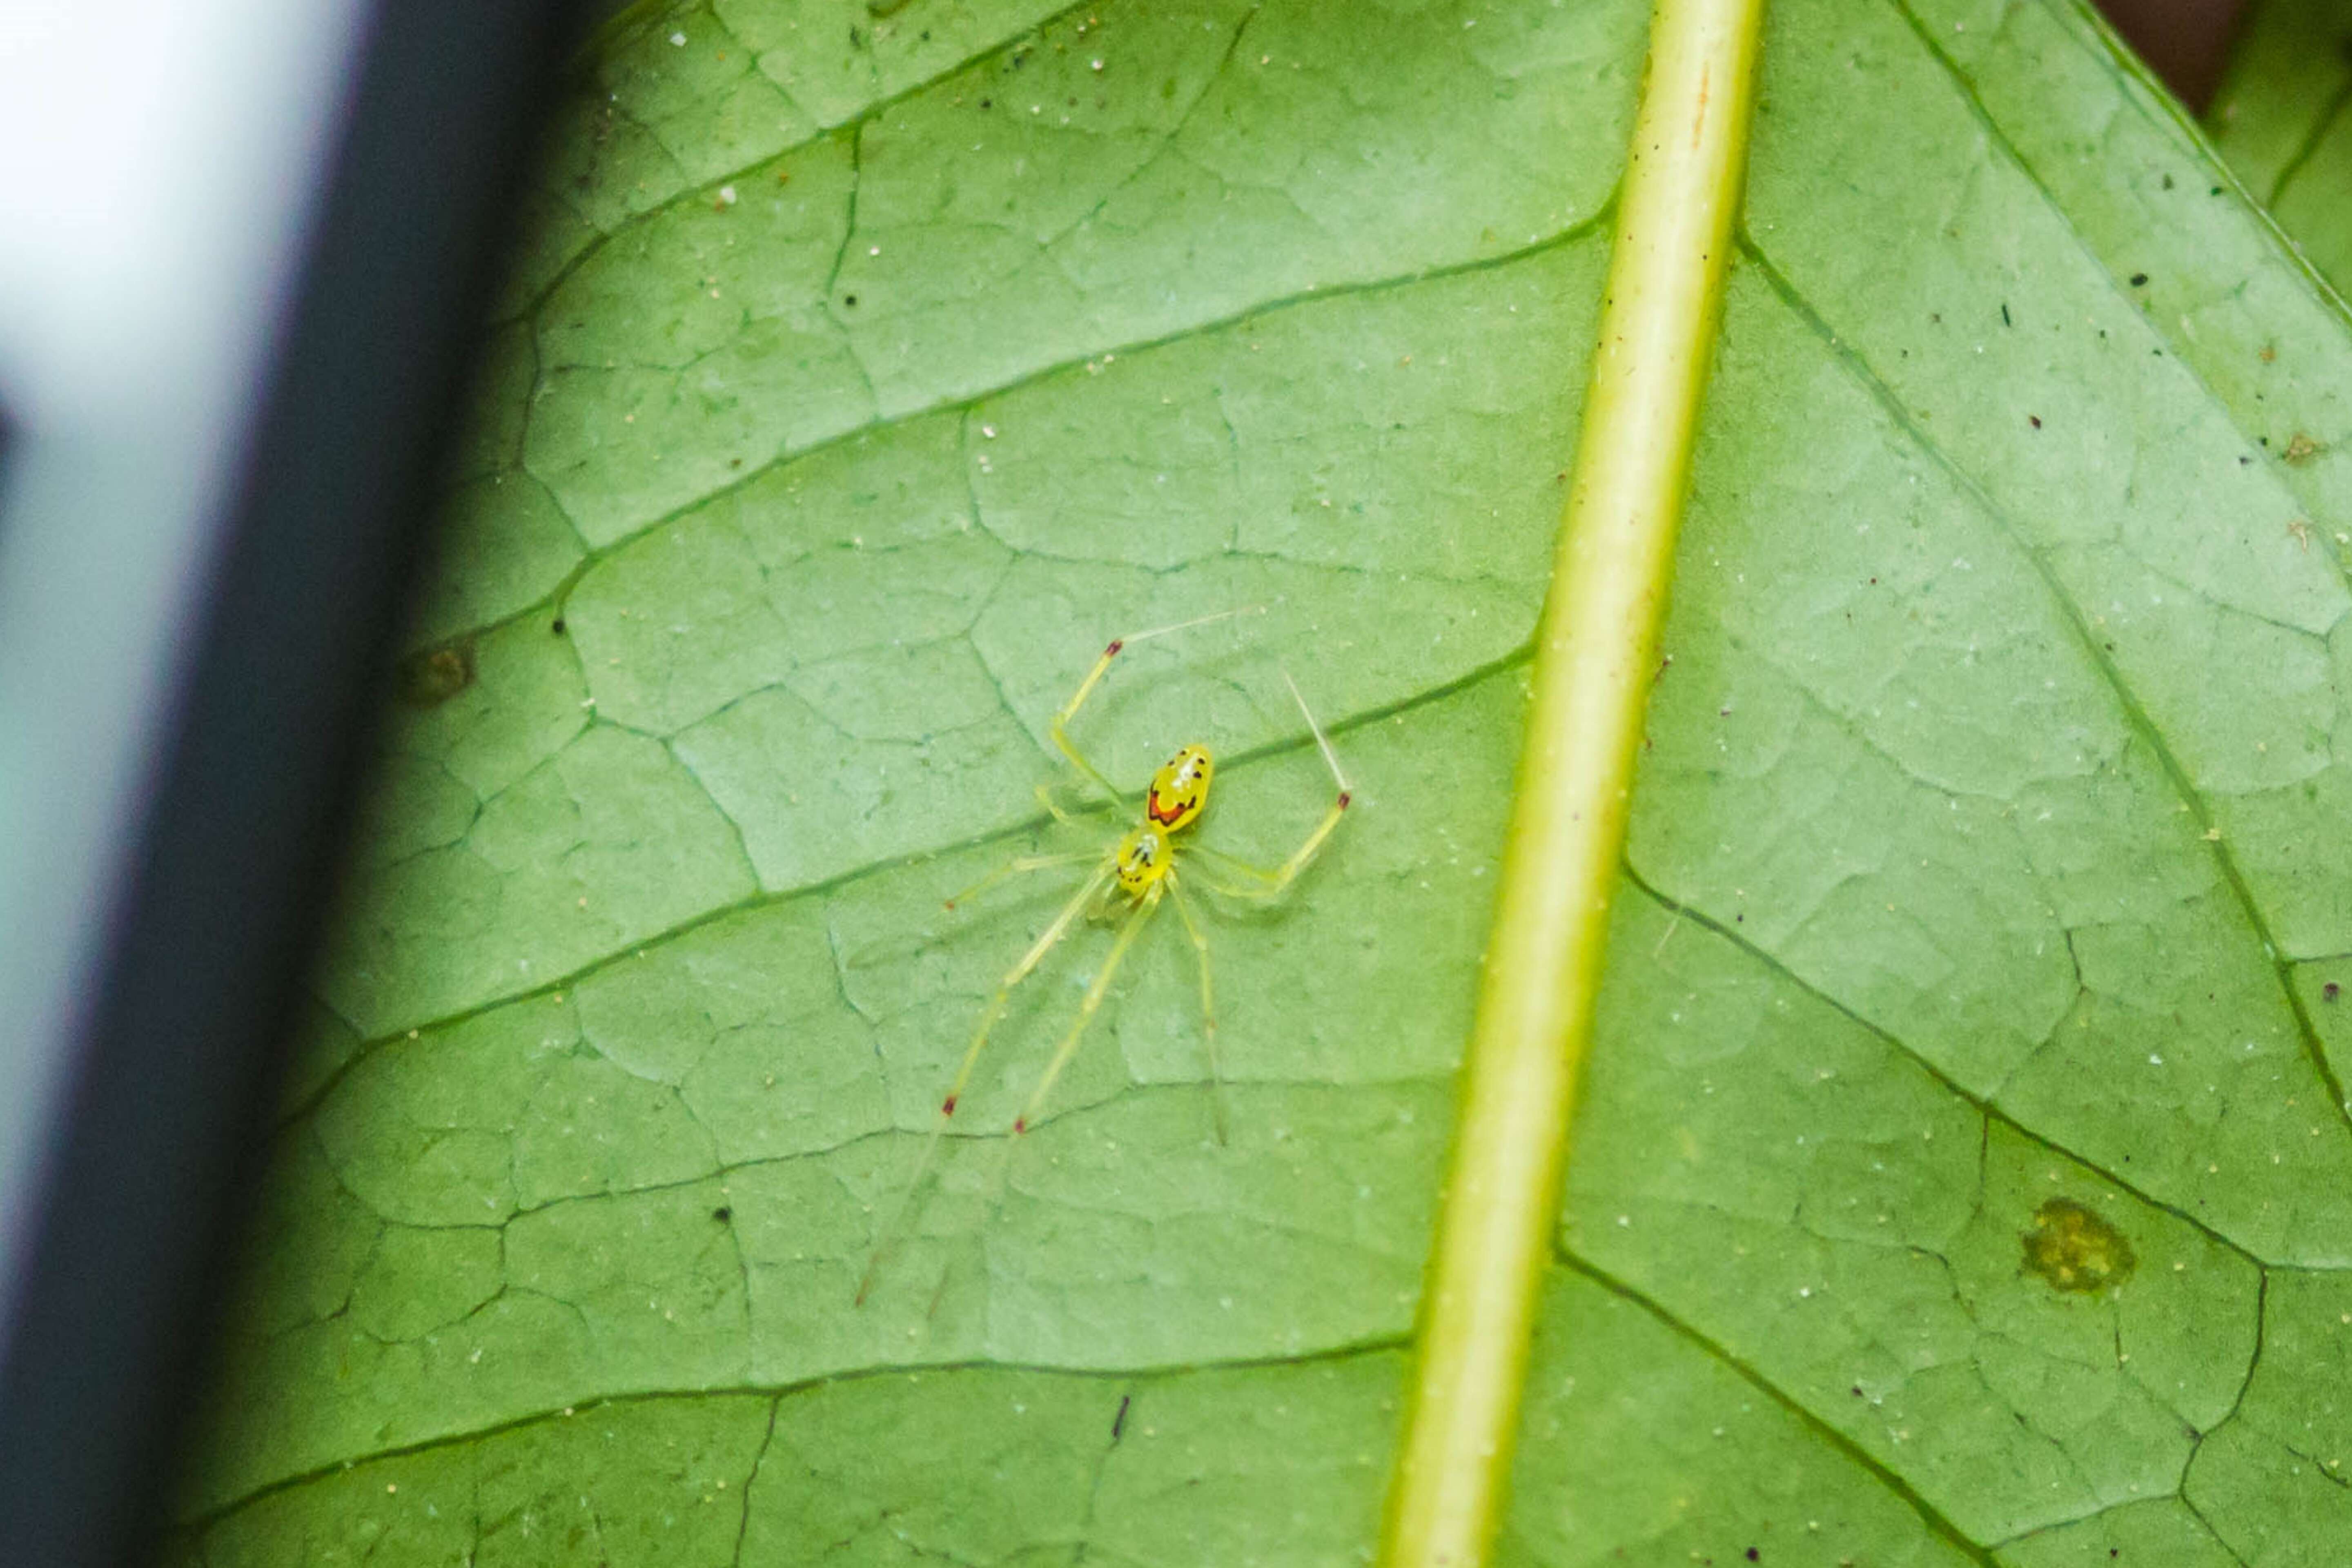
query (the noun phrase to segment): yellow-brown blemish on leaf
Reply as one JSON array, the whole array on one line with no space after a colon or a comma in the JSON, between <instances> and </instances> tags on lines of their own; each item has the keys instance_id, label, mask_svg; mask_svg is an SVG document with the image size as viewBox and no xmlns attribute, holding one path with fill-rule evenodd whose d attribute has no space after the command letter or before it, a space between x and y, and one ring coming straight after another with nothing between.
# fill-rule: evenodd
<instances>
[{"instance_id":1,"label":"yellow-brown blemish on leaf","mask_svg":"<svg viewBox=\"0 0 2352 1568\"><path fill-rule=\"evenodd\" d=\"M2021 1233L2024 1270L2040 1277L2053 1289L2064 1292L2091 1293L2119 1286L2130 1277L2137 1261L2128 1241L2114 1226L2083 1205L2062 1197L2046 1200L2035 1212L2032 1227Z\"/></svg>"},{"instance_id":2,"label":"yellow-brown blemish on leaf","mask_svg":"<svg viewBox=\"0 0 2352 1568\"><path fill-rule=\"evenodd\" d=\"M2306 462L2319 452L2321 447L2307 434L2298 431L2291 438L2284 450L2283 457L2285 462L2298 465Z\"/></svg>"},{"instance_id":3,"label":"yellow-brown blemish on leaf","mask_svg":"<svg viewBox=\"0 0 2352 1568\"><path fill-rule=\"evenodd\" d=\"M470 646L454 644L413 654L400 662L396 673L396 691L401 701L412 707L427 708L436 706L473 683L474 663Z\"/></svg>"}]
</instances>

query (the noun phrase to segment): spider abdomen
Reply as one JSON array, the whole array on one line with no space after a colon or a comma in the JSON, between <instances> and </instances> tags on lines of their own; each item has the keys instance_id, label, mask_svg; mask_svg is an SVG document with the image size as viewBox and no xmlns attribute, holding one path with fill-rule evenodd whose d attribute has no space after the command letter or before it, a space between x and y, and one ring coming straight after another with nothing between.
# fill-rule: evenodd
<instances>
[{"instance_id":1,"label":"spider abdomen","mask_svg":"<svg viewBox=\"0 0 2352 1568\"><path fill-rule=\"evenodd\" d=\"M1203 745L1186 745L1154 773L1145 798L1147 821L1171 833L1190 825L1204 810L1214 765L1210 752Z\"/></svg>"}]
</instances>

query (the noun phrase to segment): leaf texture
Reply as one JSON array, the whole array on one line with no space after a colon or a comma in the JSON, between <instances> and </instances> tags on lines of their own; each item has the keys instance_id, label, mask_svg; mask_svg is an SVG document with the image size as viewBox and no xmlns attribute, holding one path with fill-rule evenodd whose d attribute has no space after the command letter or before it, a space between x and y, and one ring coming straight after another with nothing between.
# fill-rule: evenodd
<instances>
[{"instance_id":1,"label":"leaf texture","mask_svg":"<svg viewBox=\"0 0 2352 1568\"><path fill-rule=\"evenodd\" d=\"M446 533L318 998L177 1549L199 1563L1337 1563L1370 1554L1524 700L1521 680L1582 384L1646 20L1638 4L856 5L737 1L666 13L614 44L561 128L487 359ZM2352 1542L2352 1130L2341 1100L2352 982L2352 327L2165 100L2078 9L2056 0L1784 0L1769 13L1749 192L1640 775L1611 960L1501 1551L1511 1563L2335 1564ZM1286 668L1332 726L1362 805L1284 908L1211 918L1233 1142L1213 1142L1192 955L1174 927L1145 941L1034 1133L1003 1137L1108 942L1087 930L1019 991L912 1231L862 1310L851 1296L987 992L1056 907L1044 878L950 915L940 900L1014 853L1092 847L1121 824L1044 812L1051 717L1108 636L1245 605L1267 611L1139 647L1078 721L1081 741L1123 783L1194 738L1220 748L1212 843L1274 858L1314 823L1329 786L1281 682Z\"/></svg>"}]
</instances>

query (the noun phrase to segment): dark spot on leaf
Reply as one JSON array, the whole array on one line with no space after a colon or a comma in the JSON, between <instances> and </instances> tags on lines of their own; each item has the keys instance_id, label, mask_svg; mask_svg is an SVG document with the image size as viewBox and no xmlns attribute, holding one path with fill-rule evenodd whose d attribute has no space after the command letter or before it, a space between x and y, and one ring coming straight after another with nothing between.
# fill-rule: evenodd
<instances>
[{"instance_id":1,"label":"dark spot on leaf","mask_svg":"<svg viewBox=\"0 0 2352 1568\"><path fill-rule=\"evenodd\" d=\"M2172 190L2175 184L2174 178L2168 173L2161 177L2161 185L2164 190Z\"/></svg>"},{"instance_id":2,"label":"dark spot on leaf","mask_svg":"<svg viewBox=\"0 0 2352 1568\"><path fill-rule=\"evenodd\" d=\"M1758 1548L1751 1546L1746 1550L1744 1554L1747 1561L1751 1562L1757 1562L1760 1560L1760 1554Z\"/></svg>"},{"instance_id":3,"label":"dark spot on leaf","mask_svg":"<svg viewBox=\"0 0 2352 1568\"><path fill-rule=\"evenodd\" d=\"M2039 429L2043 426L2038 416L2029 416L2029 420L2032 428Z\"/></svg>"},{"instance_id":4,"label":"dark spot on leaf","mask_svg":"<svg viewBox=\"0 0 2352 1568\"><path fill-rule=\"evenodd\" d=\"M2013 326L2013 322L2008 307L2005 302L2000 307L2001 315L2005 326Z\"/></svg>"},{"instance_id":5,"label":"dark spot on leaf","mask_svg":"<svg viewBox=\"0 0 2352 1568\"><path fill-rule=\"evenodd\" d=\"M845 306L853 307L857 306L858 300L857 295L848 294L845 296Z\"/></svg>"},{"instance_id":6,"label":"dark spot on leaf","mask_svg":"<svg viewBox=\"0 0 2352 1568\"><path fill-rule=\"evenodd\" d=\"M2323 1001L2332 1004L2337 1001L2340 995L2340 985L2333 981L2324 984L2322 990Z\"/></svg>"},{"instance_id":7,"label":"dark spot on leaf","mask_svg":"<svg viewBox=\"0 0 2352 1568\"><path fill-rule=\"evenodd\" d=\"M475 674L471 647L462 643L420 652L401 660L396 676L397 694L401 701L415 708L436 707L472 683Z\"/></svg>"},{"instance_id":8,"label":"dark spot on leaf","mask_svg":"<svg viewBox=\"0 0 2352 1568\"><path fill-rule=\"evenodd\" d=\"M551 622L551 631L557 636L562 636L566 634L567 628L567 622L563 616L558 616Z\"/></svg>"},{"instance_id":9,"label":"dark spot on leaf","mask_svg":"<svg viewBox=\"0 0 2352 1568\"><path fill-rule=\"evenodd\" d=\"M1111 1438L1115 1443L1120 1438L1131 1401L1131 1395L1122 1394L1111 1428Z\"/></svg>"},{"instance_id":10,"label":"dark spot on leaf","mask_svg":"<svg viewBox=\"0 0 2352 1568\"><path fill-rule=\"evenodd\" d=\"M2032 1227L2021 1233L2023 1269L2044 1279L2054 1290L2089 1294L2122 1285L2136 1268L2136 1258L2126 1238L2105 1219L2083 1205L2063 1197L2048 1199L2035 1211Z\"/></svg>"},{"instance_id":11,"label":"dark spot on leaf","mask_svg":"<svg viewBox=\"0 0 2352 1568\"><path fill-rule=\"evenodd\" d=\"M724 1224L731 1221L732 1214L731 1206L722 1205L713 1209L711 1217L716 1221Z\"/></svg>"},{"instance_id":12,"label":"dark spot on leaf","mask_svg":"<svg viewBox=\"0 0 2352 1568\"><path fill-rule=\"evenodd\" d=\"M2146 286L2148 281L2148 276L2145 273L2135 273L2129 279L2131 286L2137 288Z\"/></svg>"},{"instance_id":13,"label":"dark spot on leaf","mask_svg":"<svg viewBox=\"0 0 2352 1568\"><path fill-rule=\"evenodd\" d=\"M979 100L979 107L983 110L987 110L992 108L992 100L984 98Z\"/></svg>"}]
</instances>

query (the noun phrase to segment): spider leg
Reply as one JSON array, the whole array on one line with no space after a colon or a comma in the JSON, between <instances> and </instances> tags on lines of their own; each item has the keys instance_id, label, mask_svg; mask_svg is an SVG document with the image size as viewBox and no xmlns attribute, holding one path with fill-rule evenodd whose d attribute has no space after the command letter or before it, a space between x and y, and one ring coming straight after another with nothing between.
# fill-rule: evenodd
<instances>
[{"instance_id":1,"label":"spider leg","mask_svg":"<svg viewBox=\"0 0 2352 1568\"><path fill-rule=\"evenodd\" d=\"M1227 1100L1217 1047L1217 1020L1211 973L1210 948L1205 935L1172 868L1165 879L1176 909L1195 952L1200 979L1205 1051L1209 1068L1213 1127L1218 1144L1228 1143L1229 1120Z\"/></svg>"},{"instance_id":2,"label":"spider leg","mask_svg":"<svg viewBox=\"0 0 2352 1568\"><path fill-rule=\"evenodd\" d=\"M862 1276L855 1300L860 1306L870 1291L884 1258L900 1236L916 1198L936 1163L940 1142L990 1035L1008 1005L1011 993L1062 939L1113 875L1107 860L1065 906L999 984L989 1003L941 1105L940 1116L925 1143L914 1173L879 1233L876 1247Z\"/></svg>"},{"instance_id":3,"label":"spider leg","mask_svg":"<svg viewBox=\"0 0 2352 1568\"><path fill-rule=\"evenodd\" d=\"M1076 1053L1087 1026L1100 1006L1118 966L1158 906L1161 884L1155 884L1142 897L1121 927L1097 974L1082 999L1078 1015L1062 1039L1024 1110L1012 1126L1015 1135L1026 1132L1041 1110L1055 1081Z\"/></svg>"},{"instance_id":4,"label":"spider leg","mask_svg":"<svg viewBox=\"0 0 2352 1568\"><path fill-rule=\"evenodd\" d=\"M1246 606L1112 638L1069 700L1055 716L1049 728L1055 745L1080 773L1102 791L1113 804L1121 803L1127 798L1070 740L1066 729L1121 651L1133 644L1241 615L1256 613L1263 606Z\"/></svg>"},{"instance_id":5,"label":"spider leg","mask_svg":"<svg viewBox=\"0 0 2352 1568\"><path fill-rule=\"evenodd\" d=\"M1062 854L1015 857L968 887L944 900L946 908L952 910L1011 878L1040 870L1072 865L1100 858L1100 850L1087 850Z\"/></svg>"},{"instance_id":6,"label":"spider leg","mask_svg":"<svg viewBox=\"0 0 2352 1568\"><path fill-rule=\"evenodd\" d=\"M1061 805L1050 784L1041 782L1035 787L1035 795L1042 806L1059 823L1069 824L1076 821L1076 817Z\"/></svg>"},{"instance_id":7,"label":"spider leg","mask_svg":"<svg viewBox=\"0 0 2352 1568\"><path fill-rule=\"evenodd\" d=\"M1250 879L1246 884L1227 884L1202 879L1214 891L1231 898L1271 901L1281 897L1336 828L1348 808L1349 796L1342 793L1302 844L1280 867L1270 868L1260 867L1204 845L1189 845L1186 851L1224 872Z\"/></svg>"},{"instance_id":8,"label":"spider leg","mask_svg":"<svg viewBox=\"0 0 2352 1568\"><path fill-rule=\"evenodd\" d=\"M1351 791L1331 743L1286 671L1284 676L1337 785L1336 797L1325 815L1289 858L1277 868L1265 868L1202 845L1190 846L1191 851L1223 870L1250 879L1255 886L1215 888L1219 891L1234 897L1271 900L1281 896L1318 851L1339 824L1351 803Z\"/></svg>"},{"instance_id":9,"label":"spider leg","mask_svg":"<svg viewBox=\"0 0 2352 1568\"><path fill-rule=\"evenodd\" d=\"M1051 721L1050 732L1056 746L1085 779L1092 783L1115 804L1124 800L1120 793L1069 738L1066 728L1129 639L1114 639L1109 643L1074 695Z\"/></svg>"}]
</instances>

